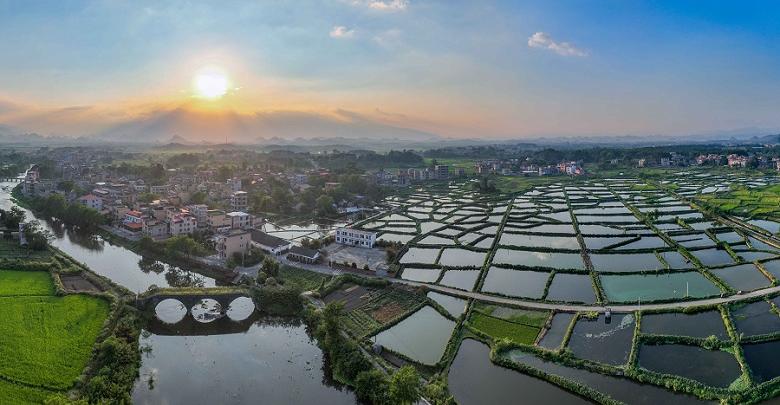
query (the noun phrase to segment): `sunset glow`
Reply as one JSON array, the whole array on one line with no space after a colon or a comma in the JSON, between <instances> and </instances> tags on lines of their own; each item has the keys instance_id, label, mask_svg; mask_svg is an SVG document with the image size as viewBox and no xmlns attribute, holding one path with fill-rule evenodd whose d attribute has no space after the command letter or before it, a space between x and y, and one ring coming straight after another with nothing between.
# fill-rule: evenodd
<instances>
[{"instance_id":1,"label":"sunset glow","mask_svg":"<svg viewBox=\"0 0 780 405\"><path fill-rule=\"evenodd\" d=\"M212 100L221 98L228 92L230 81L228 77L221 69L215 68L206 68L197 73L193 81L194 88L196 97Z\"/></svg>"}]
</instances>

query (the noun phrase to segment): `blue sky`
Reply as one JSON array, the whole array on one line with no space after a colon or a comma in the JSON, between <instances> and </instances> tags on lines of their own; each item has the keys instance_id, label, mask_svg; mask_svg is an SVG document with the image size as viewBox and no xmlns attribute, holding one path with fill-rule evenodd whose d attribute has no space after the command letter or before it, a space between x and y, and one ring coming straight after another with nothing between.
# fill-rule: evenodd
<instances>
[{"instance_id":1,"label":"blue sky","mask_svg":"<svg viewBox=\"0 0 780 405\"><path fill-rule=\"evenodd\" d=\"M243 113L293 111L328 115L340 110L353 111L370 120L457 137L529 137L551 135L624 135L678 134L752 127L780 129L780 16L780 2L670 1L528 1L502 2L387 0L168 2L0 1L0 123L74 135L153 111L191 105L191 79L200 66L215 65L225 69L236 87L229 96L207 107Z\"/></svg>"}]
</instances>

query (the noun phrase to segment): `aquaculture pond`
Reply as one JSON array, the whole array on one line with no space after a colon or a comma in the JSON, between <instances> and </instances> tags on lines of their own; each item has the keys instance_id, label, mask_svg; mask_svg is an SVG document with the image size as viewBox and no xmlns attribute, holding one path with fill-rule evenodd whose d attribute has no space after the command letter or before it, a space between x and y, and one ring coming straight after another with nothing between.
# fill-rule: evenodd
<instances>
[{"instance_id":1,"label":"aquaculture pond","mask_svg":"<svg viewBox=\"0 0 780 405\"><path fill-rule=\"evenodd\" d=\"M664 268L663 264L658 259L654 253L629 253L609 254L591 253L590 258L595 270L602 272L611 272L615 273L644 271L651 270L656 270Z\"/></svg>"},{"instance_id":2,"label":"aquaculture pond","mask_svg":"<svg viewBox=\"0 0 780 405\"><path fill-rule=\"evenodd\" d=\"M568 346L576 357L618 366L626 363L631 349L635 320L633 314L613 314L609 323L606 322L604 314L600 314L597 319L591 319L580 317L574 327Z\"/></svg>"},{"instance_id":3,"label":"aquaculture pond","mask_svg":"<svg viewBox=\"0 0 780 405\"><path fill-rule=\"evenodd\" d=\"M464 290L472 291L480 274L480 270L446 270L438 284L445 286L452 287Z\"/></svg>"},{"instance_id":4,"label":"aquaculture pond","mask_svg":"<svg viewBox=\"0 0 780 405\"><path fill-rule=\"evenodd\" d=\"M444 248L438 263L443 266L460 267L481 267L485 261L486 253L484 252L478 252L455 248Z\"/></svg>"},{"instance_id":5,"label":"aquaculture pond","mask_svg":"<svg viewBox=\"0 0 780 405\"><path fill-rule=\"evenodd\" d=\"M514 250L498 248L493 259L493 264L498 264L515 265L529 267L537 267L559 269L585 269L581 255L578 253L541 252L537 251Z\"/></svg>"},{"instance_id":6,"label":"aquaculture pond","mask_svg":"<svg viewBox=\"0 0 780 405\"><path fill-rule=\"evenodd\" d=\"M399 263L406 264L410 263L429 264L434 264L436 260L439 255L439 249L419 248L411 247L401 258Z\"/></svg>"},{"instance_id":7,"label":"aquaculture pond","mask_svg":"<svg viewBox=\"0 0 780 405\"><path fill-rule=\"evenodd\" d=\"M492 404L501 405L517 403L520 397L525 404L546 403L559 405L588 404L588 401L545 381L508 369L493 364L489 357L490 349L487 345L472 339L465 339L461 344L457 354L448 372L448 383L450 392L460 405L485 405Z\"/></svg>"},{"instance_id":8,"label":"aquaculture pond","mask_svg":"<svg viewBox=\"0 0 780 405\"><path fill-rule=\"evenodd\" d=\"M735 290L740 291L750 291L771 286L771 281L752 264L743 264L740 265L716 269L710 269L709 271Z\"/></svg>"},{"instance_id":9,"label":"aquaculture pond","mask_svg":"<svg viewBox=\"0 0 780 405\"><path fill-rule=\"evenodd\" d=\"M741 368L734 355L728 352L719 350L708 350L698 346L691 346L678 344L650 345L643 344L639 349L639 366L649 370L665 374L679 375L715 387L727 387L741 375Z\"/></svg>"},{"instance_id":10,"label":"aquaculture pond","mask_svg":"<svg viewBox=\"0 0 780 405\"><path fill-rule=\"evenodd\" d=\"M531 271L517 270L498 267L491 267L489 270L482 287L482 292L495 293L510 296L540 299L542 298L550 273L542 271Z\"/></svg>"},{"instance_id":11,"label":"aquaculture pond","mask_svg":"<svg viewBox=\"0 0 780 405\"><path fill-rule=\"evenodd\" d=\"M745 358L754 378L759 382L764 382L780 376L780 359L778 355L780 352L780 341L769 341L771 342L743 344L742 347Z\"/></svg>"},{"instance_id":12,"label":"aquaculture pond","mask_svg":"<svg viewBox=\"0 0 780 405\"><path fill-rule=\"evenodd\" d=\"M503 233L499 244L509 246L542 247L552 249L557 249L572 250L580 248L579 243L576 237L564 236L549 236L539 235L521 234Z\"/></svg>"},{"instance_id":13,"label":"aquaculture pond","mask_svg":"<svg viewBox=\"0 0 780 405\"><path fill-rule=\"evenodd\" d=\"M720 312L712 310L697 313L689 314L678 312L665 313L643 314L641 320L641 332L651 334L685 336L703 338L713 335L723 340L728 339L728 335Z\"/></svg>"},{"instance_id":14,"label":"aquaculture pond","mask_svg":"<svg viewBox=\"0 0 780 405\"><path fill-rule=\"evenodd\" d=\"M734 260L729 254L726 250L722 250L714 248L708 248L710 249L692 250L691 253L696 257L697 257L702 264L709 267L726 265L734 263Z\"/></svg>"},{"instance_id":15,"label":"aquaculture pond","mask_svg":"<svg viewBox=\"0 0 780 405\"><path fill-rule=\"evenodd\" d=\"M631 380L597 373L577 368L569 367L544 360L532 354L517 350L512 350L504 355L513 361L545 372L549 374L569 379L608 395L614 399L629 404L645 404L649 405L662 404L700 404L706 403L693 396L675 393L653 385L641 384Z\"/></svg>"},{"instance_id":16,"label":"aquaculture pond","mask_svg":"<svg viewBox=\"0 0 780 405\"><path fill-rule=\"evenodd\" d=\"M564 313L563 312L554 314L549 327L540 340L538 346L553 350L559 348L561 345L565 336L569 326L574 318L575 314L573 313Z\"/></svg>"},{"instance_id":17,"label":"aquaculture pond","mask_svg":"<svg viewBox=\"0 0 780 405\"><path fill-rule=\"evenodd\" d=\"M440 269L432 268L421 268L407 267L403 269L401 277L402 278L407 280L432 283L436 281L439 278L441 271Z\"/></svg>"},{"instance_id":18,"label":"aquaculture pond","mask_svg":"<svg viewBox=\"0 0 780 405\"><path fill-rule=\"evenodd\" d=\"M759 301L747 304L735 305L731 307L731 315L737 330L747 336L766 334L780 331L780 316L773 312L769 303L765 301Z\"/></svg>"},{"instance_id":19,"label":"aquaculture pond","mask_svg":"<svg viewBox=\"0 0 780 405\"><path fill-rule=\"evenodd\" d=\"M463 299L444 294L439 293L434 291L427 292L427 297L431 299L448 311L452 316L456 318L460 316L464 312L465 312L467 301Z\"/></svg>"},{"instance_id":20,"label":"aquaculture pond","mask_svg":"<svg viewBox=\"0 0 780 405\"><path fill-rule=\"evenodd\" d=\"M437 363L443 354L455 326L454 322L441 315L433 307L425 306L397 324L381 332L374 337L376 343L424 364L433 365Z\"/></svg>"},{"instance_id":21,"label":"aquaculture pond","mask_svg":"<svg viewBox=\"0 0 780 405\"><path fill-rule=\"evenodd\" d=\"M651 301L677 299L688 297L702 298L719 295L721 293L720 289L698 272L674 272L644 275L600 275L601 284L609 302L635 302L640 299L644 301Z\"/></svg>"},{"instance_id":22,"label":"aquaculture pond","mask_svg":"<svg viewBox=\"0 0 780 405\"><path fill-rule=\"evenodd\" d=\"M589 304L596 302L596 297L590 275L586 274L556 273L553 278L549 288L548 293L545 299L551 301L580 302Z\"/></svg>"}]
</instances>

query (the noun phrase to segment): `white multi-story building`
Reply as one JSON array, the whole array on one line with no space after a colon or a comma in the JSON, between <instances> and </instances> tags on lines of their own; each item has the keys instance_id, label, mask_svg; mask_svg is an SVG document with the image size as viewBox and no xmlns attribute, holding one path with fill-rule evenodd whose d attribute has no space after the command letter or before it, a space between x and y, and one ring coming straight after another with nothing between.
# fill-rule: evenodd
<instances>
[{"instance_id":1,"label":"white multi-story building","mask_svg":"<svg viewBox=\"0 0 780 405\"><path fill-rule=\"evenodd\" d=\"M231 229L250 229L253 225L253 216L247 213L238 211L226 213L226 218L229 220Z\"/></svg>"},{"instance_id":2,"label":"white multi-story building","mask_svg":"<svg viewBox=\"0 0 780 405\"><path fill-rule=\"evenodd\" d=\"M199 227L204 227L208 226L208 217L209 219L208 210L208 206L205 204L192 204L185 207L196 219Z\"/></svg>"},{"instance_id":3,"label":"white multi-story building","mask_svg":"<svg viewBox=\"0 0 780 405\"><path fill-rule=\"evenodd\" d=\"M230 201L232 210L242 212L247 210L248 204L248 193L244 191L235 191L231 196Z\"/></svg>"},{"instance_id":4,"label":"white multi-story building","mask_svg":"<svg viewBox=\"0 0 780 405\"><path fill-rule=\"evenodd\" d=\"M99 211L103 210L103 199L92 194L87 194L77 199L78 203L79 203L89 208Z\"/></svg>"},{"instance_id":5,"label":"white multi-story building","mask_svg":"<svg viewBox=\"0 0 780 405\"><path fill-rule=\"evenodd\" d=\"M336 242L341 244L361 247L372 248L376 240L376 232L341 227L343 228L337 228L335 238Z\"/></svg>"},{"instance_id":6,"label":"white multi-story building","mask_svg":"<svg viewBox=\"0 0 780 405\"><path fill-rule=\"evenodd\" d=\"M232 192L236 192L241 191L242 187L242 182L240 178L231 178L226 181L226 183L229 188Z\"/></svg>"},{"instance_id":7,"label":"white multi-story building","mask_svg":"<svg viewBox=\"0 0 780 405\"><path fill-rule=\"evenodd\" d=\"M184 234L192 234L196 230L197 226L197 221L195 217L191 215L179 214L172 217L169 221L169 232L171 236L176 236Z\"/></svg>"}]
</instances>

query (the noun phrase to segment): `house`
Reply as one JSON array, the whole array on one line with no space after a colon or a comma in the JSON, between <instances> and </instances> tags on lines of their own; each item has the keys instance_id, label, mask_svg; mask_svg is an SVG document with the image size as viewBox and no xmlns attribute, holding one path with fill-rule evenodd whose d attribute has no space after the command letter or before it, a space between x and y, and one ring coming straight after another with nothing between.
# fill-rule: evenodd
<instances>
[{"instance_id":1,"label":"house","mask_svg":"<svg viewBox=\"0 0 780 405\"><path fill-rule=\"evenodd\" d=\"M231 229L247 229L253 227L253 216L245 212L236 211L234 212L230 212L226 214L227 219L229 222Z\"/></svg>"},{"instance_id":2,"label":"house","mask_svg":"<svg viewBox=\"0 0 780 405\"><path fill-rule=\"evenodd\" d=\"M218 210L208 210L208 217L207 221L209 229L213 231L217 231L223 229L229 229L231 225L231 221L227 217L224 211Z\"/></svg>"},{"instance_id":3,"label":"house","mask_svg":"<svg viewBox=\"0 0 780 405\"><path fill-rule=\"evenodd\" d=\"M154 239L165 238L168 234L168 229L169 227L167 222L154 219L150 220L144 222L142 228L142 232L146 235Z\"/></svg>"},{"instance_id":4,"label":"house","mask_svg":"<svg viewBox=\"0 0 780 405\"><path fill-rule=\"evenodd\" d=\"M251 232L251 236L252 244L256 246L262 250L272 254L279 255L292 248L292 243L284 239L270 235L262 231L253 229Z\"/></svg>"},{"instance_id":5,"label":"house","mask_svg":"<svg viewBox=\"0 0 780 405\"><path fill-rule=\"evenodd\" d=\"M242 182L240 178L233 178L227 180L226 183L228 187L231 191L236 192L241 191L242 187Z\"/></svg>"},{"instance_id":6,"label":"house","mask_svg":"<svg viewBox=\"0 0 780 405\"><path fill-rule=\"evenodd\" d=\"M134 210L126 212L123 221L123 227L128 230L132 232L139 232L143 230L144 219L143 215L140 211Z\"/></svg>"},{"instance_id":7,"label":"house","mask_svg":"<svg viewBox=\"0 0 780 405\"><path fill-rule=\"evenodd\" d=\"M176 214L168 220L169 227L169 231L170 235L175 236L186 234L192 234L196 230L197 226L197 221L195 217L191 215L187 214Z\"/></svg>"},{"instance_id":8,"label":"house","mask_svg":"<svg viewBox=\"0 0 780 405\"><path fill-rule=\"evenodd\" d=\"M335 241L338 243L346 245L363 247L372 248L376 240L376 232L342 227L336 230Z\"/></svg>"},{"instance_id":9,"label":"house","mask_svg":"<svg viewBox=\"0 0 780 405\"><path fill-rule=\"evenodd\" d=\"M244 191L235 191L231 196L230 201L232 211L246 211L248 206L248 193Z\"/></svg>"},{"instance_id":10,"label":"house","mask_svg":"<svg viewBox=\"0 0 780 405\"><path fill-rule=\"evenodd\" d=\"M103 199L92 194L87 194L77 199L78 203L95 210L100 211L103 209Z\"/></svg>"},{"instance_id":11,"label":"house","mask_svg":"<svg viewBox=\"0 0 780 405\"><path fill-rule=\"evenodd\" d=\"M207 204L192 204L185 207L196 219L199 227L208 227L208 217L209 219L208 212L209 212Z\"/></svg>"},{"instance_id":12,"label":"house","mask_svg":"<svg viewBox=\"0 0 780 405\"><path fill-rule=\"evenodd\" d=\"M314 263L318 261L320 257L319 251L312 249L306 248L299 246L293 246L288 252L287 259L300 262L309 264Z\"/></svg>"},{"instance_id":13,"label":"house","mask_svg":"<svg viewBox=\"0 0 780 405\"><path fill-rule=\"evenodd\" d=\"M448 179L449 177L449 166L447 165L436 165L434 168L435 178L438 179Z\"/></svg>"},{"instance_id":14,"label":"house","mask_svg":"<svg viewBox=\"0 0 780 405\"><path fill-rule=\"evenodd\" d=\"M252 242L251 234L247 231L239 229L232 229L227 233L216 236L216 249L221 259L226 260L233 256L236 253L245 253L248 249Z\"/></svg>"}]
</instances>

